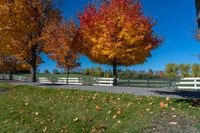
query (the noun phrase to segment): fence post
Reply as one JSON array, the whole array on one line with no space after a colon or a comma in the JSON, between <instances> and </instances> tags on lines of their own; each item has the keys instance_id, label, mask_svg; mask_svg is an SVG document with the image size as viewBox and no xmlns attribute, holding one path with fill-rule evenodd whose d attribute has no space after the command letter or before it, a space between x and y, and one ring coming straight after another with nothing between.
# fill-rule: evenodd
<instances>
[{"instance_id":1,"label":"fence post","mask_svg":"<svg viewBox=\"0 0 200 133\"><path fill-rule=\"evenodd\" d=\"M172 79L169 79L169 85L171 89L172 86Z\"/></svg>"},{"instance_id":2,"label":"fence post","mask_svg":"<svg viewBox=\"0 0 200 133\"><path fill-rule=\"evenodd\" d=\"M147 83L149 88L150 87L149 80L148 78Z\"/></svg>"},{"instance_id":3,"label":"fence post","mask_svg":"<svg viewBox=\"0 0 200 133\"><path fill-rule=\"evenodd\" d=\"M130 79L128 79L128 86L130 86Z\"/></svg>"},{"instance_id":4,"label":"fence post","mask_svg":"<svg viewBox=\"0 0 200 133\"><path fill-rule=\"evenodd\" d=\"M196 79L194 79L194 84L195 90L197 86Z\"/></svg>"}]
</instances>

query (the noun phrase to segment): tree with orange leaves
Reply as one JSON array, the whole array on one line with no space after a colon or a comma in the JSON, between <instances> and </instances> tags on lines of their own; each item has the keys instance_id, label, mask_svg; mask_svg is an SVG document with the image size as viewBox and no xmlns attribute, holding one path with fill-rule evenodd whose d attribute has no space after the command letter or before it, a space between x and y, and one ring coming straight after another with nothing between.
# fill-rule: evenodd
<instances>
[{"instance_id":1,"label":"tree with orange leaves","mask_svg":"<svg viewBox=\"0 0 200 133\"><path fill-rule=\"evenodd\" d=\"M28 70L30 69L30 67L25 61L17 59L15 56L15 55L10 54L6 54L0 53L0 72L8 72L9 74L9 78L11 81L13 77L13 73L17 71Z\"/></svg>"},{"instance_id":2,"label":"tree with orange leaves","mask_svg":"<svg viewBox=\"0 0 200 133\"><path fill-rule=\"evenodd\" d=\"M117 83L117 66L129 66L137 64L141 64L145 62L147 57L151 56L151 50L155 48L160 44L162 40L158 36L154 34L152 29L155 24L151 18L145 16L141 10L142 8L141 3L135 0L104 0L100 6L90 4L89 6L85 8L83 13L79 13L78 15L80 22L80 26L79 30L77 34L77 40L76 44L79 51L88 56L91 61L102 64L107 64L113 66L114 85L118 84Z\"/></svg>"},{"instance_id":3,"label":"tree with orange leaves","mask_svg":"<svg viewBox=\"0 0 200 133\"><path fill-rule=\"evenodd\" d=\"M50 24L45 28L47 28L45 38L46 36L45 40L47 40L48 44L50 44L45 47L45 52L48 56L48 57L57 62L57 67L64 69L67 74L67 78L70 70L76 67L80 66L80 64L78 61L80 54L74 50L76 49L73 48L73 44L75 37L77 29L77 28L76 24L72 21L71 20L66 22L64 20L60 23L54 24ZM50 39L52 38L57 38L55 39Z\"/></svg>"},{"instance_id":4,"label":"tree with orange leaves","mask_svg":"<svg viewBox=\"0 0 200 133\"><path fill-rule=\"evenodd\" d=\"M0 26L0 48L1 52L5 52L8 48L12 47L11 44L13 39L18 39L22 37L27 33L30 32L33 27L31 24L33 20L31 18L32 15L30 11L28 11L29 7L27 6L28 1L26 0L1 0L0 3L0 19L1 17Z\"/></svg>"},{"instance_id":5,"label":"tree with orange leaves","mask_svg":"<svg viewBox=\"0 0 200 133\"><path fill-rule=\"evenodd\" d=\"M13 52L17 57L18 58L25 60L31 66L32 80L34 82L36 82L36 74L37 62L37 58L41 58L40 55L44 50L44 47L50 44L47 44L47 40L45 40L45 35L46 31L45 30L49 23L50 24L55 24L50 22L55 21L59 23L62 19L59 10L55 9L52 4L53 3L49 0L20 0L18 1L14 1L12 4L11 9L15 7L14 5L19 3L17 2L21 2L22 6L21 4L22 11L26 13L28 15L24 16L21 12L17 12L18 18L17 16L17 21L22 22L20 23L25 23L29 22L29 28L26 28L24 32L20 33L21 37L15 37L15 35L12 39L11 47ZM13 25L17 27L21 27L20 26L16 26L16 24ZM10 22L12 19L8 17L8 20L11 19ZM50 38L53 39L57 39L55 38Z\"/></svg>"}]
</instances>

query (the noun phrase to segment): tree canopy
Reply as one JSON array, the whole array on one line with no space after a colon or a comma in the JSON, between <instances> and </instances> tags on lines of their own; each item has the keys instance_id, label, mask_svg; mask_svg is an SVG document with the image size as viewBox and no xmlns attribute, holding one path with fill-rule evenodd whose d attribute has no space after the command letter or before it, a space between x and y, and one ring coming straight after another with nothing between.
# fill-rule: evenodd
<instances>
[{"instance_id":1,"label":"tree canopy","mask_svg":"<svg viewBox=\"0 0 200 133\"><path fill-rule=\"evenodd\" d=\"M157 47L162 41L153 31L153 27L155 24L151 17L146 17L142 11L141 3L135 0L106 0L98 7L94 4L90 4L85 8L83 13L79 12L78 16L80 21L80 27L77 35L79 39L80 44L77 44L81 52L89 57L90 60L97 63L104 64L113 65L114 77L117 77L116 72L116 66L122 65L123 66L131 66L137 64L141 64L145 62L147 57L151 56L151 50Z\"/></svg>"}]
</instances>

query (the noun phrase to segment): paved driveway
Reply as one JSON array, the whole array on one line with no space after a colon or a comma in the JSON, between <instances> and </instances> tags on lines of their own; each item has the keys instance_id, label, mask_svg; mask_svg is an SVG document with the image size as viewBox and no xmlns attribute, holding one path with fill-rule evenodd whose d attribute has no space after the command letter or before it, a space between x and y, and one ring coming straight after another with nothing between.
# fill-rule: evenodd
<instances>
[{"instance_id":1,"label":"paved driveway","mask_svg":"<svg viewBox=\"0 0 200 133\"><path fill-rule=\"evenodd\" d=\"M60 88L68 90L79 90L88 91L105 92L112 93L125 94L129 94L145 96L154 96L165 97L169 96L172 98L200 98L200 90L179 90L171 88L148 88L130 87L112 87L94 86L85 86L67 85L44 85L36 83L31 83L12 81L0 81L2 83L8 83L18 85L29 85L42 87L51 88Z\"/></svg>"}]
</instances>

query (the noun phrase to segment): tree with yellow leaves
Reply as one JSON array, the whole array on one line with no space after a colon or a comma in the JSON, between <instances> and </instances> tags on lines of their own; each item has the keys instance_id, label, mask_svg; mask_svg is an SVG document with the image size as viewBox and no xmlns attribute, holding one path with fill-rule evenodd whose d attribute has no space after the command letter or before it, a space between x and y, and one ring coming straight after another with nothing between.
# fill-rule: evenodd
<instances>
[{"instance_id":1,"label":"tree with yellow leaves","mask_svg":"<svg viewBox=\"0 0 200 133\"><path fill-rule=\"evenodd\" d=\"M88 56L91 61L102 64L107 64L113 66L114 85L118 84L117 83L117 66L131 66L137 64L141 64L145 62L147 57L151 56L151 50L157 47L161 43L161 39L153 33L153 29L152 29L155 24L151 18L145 16L141 10L142 8L141 3L135 0L106 0L99 6L90 4L89 6L85 8L83 13L79 13L78 15L80 22L80 27L77 33L77 38L76 45L80 52Z\"/></svg>"}]
</instances>

